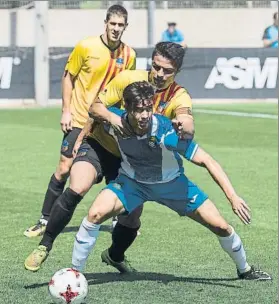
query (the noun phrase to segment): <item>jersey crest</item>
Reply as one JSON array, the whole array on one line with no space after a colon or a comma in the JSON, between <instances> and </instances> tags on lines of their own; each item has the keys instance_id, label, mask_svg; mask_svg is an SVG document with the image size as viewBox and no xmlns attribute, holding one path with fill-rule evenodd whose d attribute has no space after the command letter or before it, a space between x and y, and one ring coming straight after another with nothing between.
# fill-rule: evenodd
<instances>
[{"instance_id":1,"label":"jersey crest","mask_svg":"<svg viewBox=\"0 0 279 304\"><path fill-rule=\"evenodd\" d=\"M160 100L159 104L158 105L157 109L155 109L156 113L160 114L164 114L163 113L168 105L168 102L164 101L165 100Z\"/></svg>"},{"instance_id":2,"label":"jersey crest","mask_svg":"<svg viewBox=\"0 0 279 304\"><path fill-rule=\"evenodd\" d=\"M152 148L155 148L156 146L157 141L155 136L151 136L149 139L148 145Z\"/></svg>"},{"instance_id":3,"label":"jersey crest","mask_svg":"<svg viewBox=\"0 0 279 304\"><path fill-rule=\"evenodd\" d=\"M118 68L122 68L124 62L123 58L117 58L116 61L116 65Z\"/></svg>"}]
</instances>

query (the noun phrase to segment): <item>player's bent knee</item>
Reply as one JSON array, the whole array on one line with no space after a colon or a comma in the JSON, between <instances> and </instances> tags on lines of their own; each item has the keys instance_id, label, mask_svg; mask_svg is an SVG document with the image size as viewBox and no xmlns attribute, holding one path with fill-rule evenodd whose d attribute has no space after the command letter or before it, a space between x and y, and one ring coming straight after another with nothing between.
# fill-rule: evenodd
<instances>
[{"instance_id":1,"label":"player's bent knee","mask_svg":"<svg viewBox=\"0 0 279 304\"><path fill-rule=\"evenodd\" d=\"M114 192L108 189L105 189L99 193L91 207L88 214L88 220L92 222L93 223L101 223L105 220L109 219L111 217L119 214L120 213L125 211L125 210L122 203Z\"/></svg>"},{"instance_id":2,"label":"player's bent knee","mask_svg":"<svg viewBox=\"0 0 279 304\"><path fill-rule=\"evenodd\" d=\"M230 235L232 230L230 226L222 216L214 204L211 200L207 199L195 212L192 216L192 218L203 225L209 229L215 234L222 237L228 236Z\"/></svg>"},{"instance_id":3,"label":"player's bent knee","mask_svg":"<svg viewBox=\"0 0 279 304\"><path fill-rule=\"evenodd\" d=\"M216 227L215 228L215 233L219 236L224 237L229 236L232 232L232 228L227 222L223 221Z\"/></svg>"},{"instance_id":4,"label":"player's bent knee","mask_svg":"<svg viewBox=\"0 0 279 304\"><path fill-rule=\"evenodd\" d=\"M91 223L96 224L100 224L104 221L104 217L105 215L103 213L96 209L90 209L88 215L88 219Z\"/></svg>"},{"instance_id":5,"label":"player's bent knee","mask_svg":"<svg viewBox=\"0 0 279 304\"><path fill-rule=\"evenodd\" d=\"M70 189L82 196L86 196L85 195L90 189L93 183L94 182L85 181L81 179L80 181L76 180L73 183L71 180L70 185Z\"/></svg>"}]
</instances>

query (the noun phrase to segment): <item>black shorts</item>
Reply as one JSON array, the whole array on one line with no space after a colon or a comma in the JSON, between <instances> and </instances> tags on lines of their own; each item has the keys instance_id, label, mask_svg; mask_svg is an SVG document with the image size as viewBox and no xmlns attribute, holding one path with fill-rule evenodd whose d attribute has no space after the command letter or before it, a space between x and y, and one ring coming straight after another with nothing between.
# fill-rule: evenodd
<instances>
[{"instance_id":1,"label":"black shorts","mask_svg":"<svg viewBox=\"0 0 279 304\"><path fill-rule=\"evenodd\" d=\"M107 184L111 181L115 179L118 175L118 171L120 167L121 162L120 158L115 156L109 152L103 147L94 139L89 137L84 139L78 151L75 160L74 158L74 163L81 161L89 162L96 169L97 173L97 183L101 182L104 177Z\"/></svg>"},{"instance_id":2,"label":"black shorts","mask_svg":"<svg viewBox=\"0 0 279 304\"><path fill-rule=\"evenodd\" d=\"M68 158L72 158L73 156L73 154L72 154L75 143L82 129L78 128L74 128L69 132L64 134L63 140L62 142L60 151L61 155L62 155Z\"/></svg>"}]
</instances>

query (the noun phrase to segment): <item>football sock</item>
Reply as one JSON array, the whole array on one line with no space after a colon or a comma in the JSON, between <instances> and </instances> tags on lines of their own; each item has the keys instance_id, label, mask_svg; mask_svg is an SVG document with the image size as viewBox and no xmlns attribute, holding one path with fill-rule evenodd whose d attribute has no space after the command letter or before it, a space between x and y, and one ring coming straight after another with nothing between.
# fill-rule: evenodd
<instances>
[{"instance_id":1,"label":"football sock","mask_svg":"<svg viewBox=\"0 0 279 304\"><path fill-rule=\"evenodd\" d=\"M52 209L46 228L46 230L40 244L46 246L49 252L52 248L52 245L57 236L58 236L67 225L70 221L77 205L82 200L82 196L81 196L74 191L69 188L67 188L64 192L56 201Z\"/></svg>"},{"instance_id":2,"label":"football sock","mask_svg":"<svg viewBox=\"0 0 279 304\"><path fill-rule=\"evenodd\" d=\"M47 221L50 215L53 205L56 200L63 192L66 182L67 181L61 181L57 180L54 174L51 177L45 196L42 209L42 218L40 219L43 219Z\"/></svg>"},{"instance_id":3,"label":"football sock","mask_svg":"<svg viewBox=\"0 0 279 304\"><path fill-rule=\"evenodd\" d=\"M218 237L221 246L225 252L227 252L232 259L236 265L236 266L240 273L246 272L246 271L250 270L250 267L247 262L246 258L246 254L241 240L232 227L232 232L230 236L226 237Z\"/></svg>"},{"instance_id":4,"label":"football sock","mask_svg":"<svg viewBox=\"0 0 279 304\"><path fill-rule=\"evenodd\" d=\"M99 235L100 225L98 224L94 224L88 221L86 217L85 217L82 222L81 224L78 232L75 239L72 257L72 267L78 271L82 271L84 268L87 259L89 254L93 249L96 243L97 239Z\"/></svg>"},{"instance_id":5,"label":"football sock","mask_svg":"<svg viewBox=\"0 0 279 304\"><path fill-rule=\"evenodd\" d=\"M46 220L43 215L42 215L39 221L40 223L46 226L48 222L48 216Z\"/></svg>"},{"instance_id":6,"label":"football sock","mask_svg":"<svg viewBox=\"0 0 279 304\"><path fill-rule=\"evenodd\" d=\"M109 254L111 259L116 262L120 262L124 260L124 256L125 252L132 244L133 243L137 236L137 232L139 228L131 228L121 225L118 221L117 223L113 230L112 235L112 244L110 248L109 249Z\"/></svg>"}]
</instances>

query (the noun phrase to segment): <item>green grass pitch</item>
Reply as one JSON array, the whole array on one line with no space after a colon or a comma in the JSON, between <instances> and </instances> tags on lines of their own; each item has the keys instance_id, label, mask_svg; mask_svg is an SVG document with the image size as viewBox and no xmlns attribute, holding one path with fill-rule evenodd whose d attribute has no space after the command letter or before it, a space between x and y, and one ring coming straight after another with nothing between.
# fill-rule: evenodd
<instances>
[{"instance_id":1,"label":"green grass pitch","mask_svg":"<svg viewBox=\"0 0 279 304\"><path fill-rule=\"evenodd\" d=\"M223 194L204 169L186 163L186 174L203 189L217 205L223 215L234 227L241 237L246 248L249 262L272 274L274 280L270 282L245 282L236 280L236 270L230 258L222 251L216 238L207 230L186 218L181 218L171 211L154 203L147 203L142 218L141 234L128 252L128 258L139 271L138 275L128 276L120 275L113 269L101 263L100 254L110 243L111 236L107 228L110 222L106 223L98 241L95 252L90 257L85 271L89 284L89 303L108 304L180 304L184 303L203 304L277 304L277 287L278 259L277 255L278 221L277 217L278 211L278 152L277 148L278 132L277 120L201 114L195 114L196 140L221 163L229 175L239 195L246 199L252 210L252 222L250 226L244 226L233 213ZM56 109L34 109L30 110L0 110L0 161L1 165L0 174L1 222L0 229L1 239L0 262L0 304L32 304L51 303L47 289L47 284L52 274L59 269L70 266L72 249L75 233L90 204L103 185L95 186L80 204L69 226L56 241L53 251L39 272L31 273L25 270L23 264L25 258L38 243L40 239L28 239L23 236L23 231L37 220L40 214L42 201L50 177L57 163L62 135L59 129L60 110ZM277 114L277 105L245 106L220 106L216 108L224 110Z\"/></svg>"}]
</instances>

